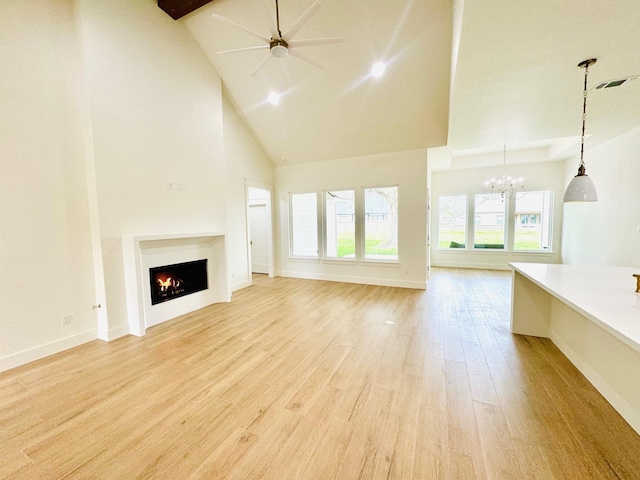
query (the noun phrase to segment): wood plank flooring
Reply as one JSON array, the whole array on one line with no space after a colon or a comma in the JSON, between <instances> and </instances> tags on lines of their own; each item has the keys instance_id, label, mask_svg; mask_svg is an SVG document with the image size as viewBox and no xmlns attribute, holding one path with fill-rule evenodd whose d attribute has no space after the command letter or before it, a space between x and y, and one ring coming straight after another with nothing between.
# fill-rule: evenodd
<instances>
[{"instance_id":1,"label":"wood plank flooring","mask_svg":"<svg viewBox=\"0 0 640 480\"><path fill-rule=\"evenodd\" d=\"M128 336L110 343L97 341L0 374L0 479L275 479L279 480L432 479L640 479L640 438L549 340L509 334L510 274L503 272L433 269L428 291L257 276L252 287L234 293L232 303L215 305L149 329L145 338Z\"/></svg>"}]
</instances>

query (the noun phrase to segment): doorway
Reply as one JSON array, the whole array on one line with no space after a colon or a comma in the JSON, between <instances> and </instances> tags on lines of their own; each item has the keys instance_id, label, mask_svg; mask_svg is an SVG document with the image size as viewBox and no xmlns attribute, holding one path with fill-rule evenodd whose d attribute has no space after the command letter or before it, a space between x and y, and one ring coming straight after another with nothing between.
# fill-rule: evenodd
<instances>
[{"instance_id":1,"label":"doorway","mask_svg":"<svg viewBox=\"0 0 640 480\"><path fill-rule=\"evenodd\" d=\"M267 189L253 186L247 186L248 230L248 244L249 274L267 274L273 278L273 250L272 227L271 204L271 191Z\"/></svg>"}]
</instances>

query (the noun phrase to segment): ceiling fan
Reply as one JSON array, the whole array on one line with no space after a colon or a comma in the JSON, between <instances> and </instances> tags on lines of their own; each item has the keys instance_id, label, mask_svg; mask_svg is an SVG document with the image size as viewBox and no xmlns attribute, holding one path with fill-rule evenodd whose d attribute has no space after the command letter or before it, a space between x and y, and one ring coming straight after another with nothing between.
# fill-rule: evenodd
<instances>
[{"instance_id":1,"label":"ceiling fan","mask_svg":"<svg viewBox=\"0 0 640 480\"><path fill-rule=\"evenodd\" d=\"M290 55L319 68L325 67L299 52L300 48L304 47L334 44L343 42L343 38L339 37L293 40L295 36L301 29L318 11L322 6L320 1L316 0L296 21L283 35L280 28L278 0L275 0L276 8L275 22L267 3L263 2L265 16L268 22L271 34L271 39L245 26L216 13L212 15L214 19L228 23L263 41L265 45L254 46L216 52L219 54L236 53L265 49L269 49L268 53L252 72L250 76L255 76L272 58L283 59ZM288 80L290 76L286 62L281 62Z\"/></svg>"}]
</instances>

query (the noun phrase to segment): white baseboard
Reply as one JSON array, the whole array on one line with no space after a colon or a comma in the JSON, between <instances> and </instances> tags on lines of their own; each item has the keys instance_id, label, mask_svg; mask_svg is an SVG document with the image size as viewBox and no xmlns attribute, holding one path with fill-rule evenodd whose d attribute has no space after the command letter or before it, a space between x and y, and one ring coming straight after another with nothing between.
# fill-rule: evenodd
<instances>
[{"instance_id":1,"label":"white baseboard","mask_svg":"<svg viewBox=\"0 0 640 480\"><path fill-rule=\"evenodd\" d=\"M232 292L251 286L252 284L251 280L245 280L245 281L234 283L230 285L230 289Z\"/></svg>"},{"instance_id":2,"label":"white baseboard","mask_svg":"<svg viewBox=\"0 0 640 480\"><path fill-rule=\"evenodd\" d=\"M129 334L130 332L129 326L128 324L120 327L115 328L108 331L108 334L107 341L111 341Z\"/></svg>"},{"instance_id":3,"label":"white baseboard","mask_svg":"<svg viewBox=\"0 0 640 480\"><path fill-rule=\"evenodd\" d=\"M318 280L360 284L371 285L396 287L416 289L421 289L423 290L427 288L426 282L390 279L386 278L358 277L350 276L334 275L300 272L282 271L278 271L277 276L293 278L300 278L314 280Z\"/></svg>"},{"instance_id":4,"label":"white baseboard","mask_svg":"<svg viewBox=\"0 0 640 480\"><path fill-rule=\"evenodd\" d=\"M431 267L456 268L478 269L491 270L501 270L508 271L512 268L507 264L476 263L454 262L444 262L440 261L436 262L432 261Z\"/></svg>"},{"instance_id":5,"label":"white baseboard","mask_svg":"<svg viewBox=\"0 0 640 480\"><path fill-rule=\"evenodd\" d=\"M81 333L52 342L19 352L0 358L0 371L8 370L63 351L97 339L97 330L92 330Z\"/></svg>"}]
</instances>

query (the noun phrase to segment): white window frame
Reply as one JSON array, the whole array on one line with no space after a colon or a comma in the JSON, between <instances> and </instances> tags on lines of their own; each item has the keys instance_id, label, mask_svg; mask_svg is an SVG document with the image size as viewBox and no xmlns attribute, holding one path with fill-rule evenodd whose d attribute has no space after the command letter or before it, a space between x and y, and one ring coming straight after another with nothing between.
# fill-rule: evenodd
<instances>
[{"instance_id":1,"label":"white window frame","mask_svg":"<svg viewBox=\"0 0 640 480\"><path fill-rule=\"evenodd\" d=\"M322 199L321 220L322 230L321 237L322 245L321 249L323 253L322 257L323 261L332 262L355 262L359 260L358 236L359 232L359 214L358 189L354 187L346 187L342 188L326 189L322 191ZM328 246L327 235L328 231L327 220L327 194L330 192L337 192L339 191L353 191L354 211L354 257L348 258L349 257L328 256Z\"/></svg>"},{"instance_id":2,"label":"white window frame","mask_svg":"<svg viewBox=\"0 0 640 480\"><path fill-rule=\"evenodd\" d=\"M469 229L470 218L471 214L470 195L466 193L452 193L450 194L439 194L437 198L437 223L436 250L447 252L445 251L456 252L464 252L469 250L469 240L470 236ZM443 247L440 246L440 197L454 197L457 196L465 196L465 214L466 212L465 220L464 247L459 248Z\"/></svg>"},{"instance_id":3,"label":"white window frame","mask_svg":"<svg viewBox=\"0 0 640 480\"><path fill-rule=\"evenodd\" d=\"M361 207L356 219L359 219L361 224L359 229L356 222L356 240L359 245L360 252L358 252L358 246L356 248L356 255L362 262L373 263L401 263L400 232L400 206L401 200L399 184L386 184L382 185L365 186L361 187L360 198ZM366 190L371 190L376 188L380 189L387 188L397 188L397 229L398 249L397 258L366 258ZM359 242L357 236L359 230L361 233ZM356 212L358 212L358 207L356 204Z\"/></svg>"},{"instance_id":4,"label":"white window frame","mask_svg":"<svg viewBox=\"0 0 640 480\"><path fill-rule=\"evenodd\" d=\"M289 260L329 263L387 264L386 265L400 264L400 253L401 249L400 242L401 234L400 215L399 211L401 199L399 184L333 188L319 191L308 191L288 192L288 206ZM365 194L366 190L378 188L391 188L397 188L398 194L398 254L397 258L386 259L382 258L365 258ZM355 256L350 258L340 257L327 257L327 225L326 204L327 192L350 191L354 191L355 239ZM317 255L294 255L293 199L295 195L306 195L316 194L317 250Z\"/></svg>"},{"instance_id":5,"label":"white window frame","mask_svg":"<svg viewBox=\"0 0 640 480\"><path fill-rule=\"evenodd\" d=\"M320 203L318 200L318 191L305 191L303 192L289 192L289 258L296 259L307 259L318 260L320 257L320 245L321 247L320 238L321 232L319 211ZM316 255L299 255L294 254L294 246L293 201L294 195L312 195L312 194L316 196Z\"/></svg>"},{"instance_id":6,"label":"white window frame","mask_svg":"<svg viewBox=\"0 0 640 480\"><path fill-rule=\"evenodd\" d=\"M476 224L475 219L476 215L480 215L476 211L476 198L481 196L484 194L474 194L473 197L473 228L471 232L471 237L473 240L471 247L474 252L490 252L494 253L503 252L510 252L508 243L509 239L509 232L513 223L512 219L511 210L509 199L505 196L502 200L498 199L494 200L504 203L504 210L500 213L496 213L496 215L502 215L502 219L503 239L502 248L486 248L476 247L479 243L476 242Z\"/></svg>"},{"instance_id":7,"label":"white window frame","mask_svg":"<svg viewBox=\"0 0 640 480\"><path fill-rule=\"evenodd\" d=\"M432 224L436 237L435 249L439 252L448 252L452 254L458 253L491 254L538 255L549 255L554 253L554 235L555 197L553 187L539 188L525 193L549 192L550 196L549 205L549 217L548 222L549 236L548 240L549 248L536 250L515 249L515 235L517 215L516 206L517 197L512 200L505 198L504 237L504 248L476 248L476 235L475 222L476 212L475 203L476 193L440 193L437 197L437 207L435 220ZM465 196L467 200L466 207L467 220L466 225L465 248L458 248L440 247L440 197Z\"/></svg>"},{"instance_id":8,"label":"white window frame","mask_svg":"<svg viewBox=\"0 0 640 480\"><path fill-rule=\"evenodd\" d=\"M546 249L529 250L531 249L515 249L516 235L516 230L518 226L516 219L517 215L516 211L518 197L513 202L513 226L512 224L513 232L512 236L513 238L513 243L511 246L511 252L519 254L548 254L553 253L553 248L554 230L553 226L554 220L554 206L555 204L554 191L551 187L546 189L538 189L525 192L526 193L540 193L549 192L549 198L548 241L549 248L545 250ZM541 213L536 214L541 217Z\"/></svg>"}]
</instances>

